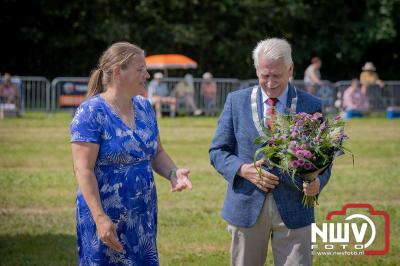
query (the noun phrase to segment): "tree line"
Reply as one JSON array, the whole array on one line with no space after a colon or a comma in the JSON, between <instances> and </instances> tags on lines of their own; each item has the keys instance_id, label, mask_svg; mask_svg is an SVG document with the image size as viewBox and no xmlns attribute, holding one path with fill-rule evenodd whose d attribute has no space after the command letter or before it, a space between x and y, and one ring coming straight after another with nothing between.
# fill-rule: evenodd
<instances>
[{"instance_id":1,"label":"tree line","mask_svg":"<svg viewBox=\"0 0 400 266\"><path fill-rule=\"evenodd\" d=\"M210 71L217 77L231 77L243 79L255 78L255 74L251 53L257 42L266 37L284 37L292 44L295 67L295 79L302 79L304 72L312 56L319 56L323 62L321 71L323 79L336 80L350 79L359 75L362 65L367 61L374 62L381 79L399 79L400 65L398 58L400 54L399 30L400 20L400 0L365 0L361 1L319 0L302 1L288 0L243 0L239 1L229 0L212 1L208 0L94 0L90 1L80 0L59 1L49 0L19 1L15 0L4 0L2 4L0 22L2 33L1 44L2 48L0 72L8 71L20 75L39 75L51 78L57 76L87 76L96 63L102 51L115 41L130 41L142 47L148 55L162 53L182 53L196 60L200 67L190 72L197 76L206 71ZM170 72L171 75L182 75L180 71Z\"/></svg>"}]
</instances>

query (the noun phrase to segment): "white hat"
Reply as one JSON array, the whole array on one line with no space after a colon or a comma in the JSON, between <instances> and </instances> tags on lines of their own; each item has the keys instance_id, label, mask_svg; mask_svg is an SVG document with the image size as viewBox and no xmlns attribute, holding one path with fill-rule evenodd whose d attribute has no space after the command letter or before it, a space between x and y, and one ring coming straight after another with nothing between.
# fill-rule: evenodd
<instances>
[{"instance_id":1,"label":"white hat","mask_svg":"<svg viewBox=\"0 0 400 266\"><path fill-rule=\"evenodd\" d=\"M160 72L156 72L153 76L154 79L162 79L163 78L163 74Z\"/></svg>"},{"instance_id":2,"label":"white hat","mask_svg":"<svg viewBox=\"0 0 400 266\"><path fill-rule=\"evenodd\" d=\"M373 63L371 62L366 62L364 66L363 65L362 70L367 71L375 71L376 69Z\"/></svg>"},{"instance_id":3,"label":"white hat","mask_svg":"<svg viewBox=\"0 0 400 266\"><path fill-rule=\"evenodd\" d=\"M209 72L205 72L202 77L204 79L212 79L213 77L211 73Z\"/></svg>"}]
</instances>

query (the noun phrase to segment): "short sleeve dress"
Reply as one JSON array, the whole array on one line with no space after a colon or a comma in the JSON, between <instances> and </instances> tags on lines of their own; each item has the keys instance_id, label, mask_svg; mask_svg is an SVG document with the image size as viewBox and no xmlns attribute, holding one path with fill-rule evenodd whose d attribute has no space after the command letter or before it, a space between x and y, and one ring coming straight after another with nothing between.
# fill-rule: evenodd
<instances>
[{"instance_id":1,"label":"short sleeve dress","mask_svg":"<svg viewBox=\"0 0 400 266\"><path fill-rule=\"evenodd\" d=\"M86 142L99 144L99 151L94 170L98 185L102 207L117 227L117 235L123 246L123 252L119 253L109 248L102 243L97 234L95 223L82 193L78 190L76 202L77 234L79 265L158 265L158 253L156 244L157 224L157 200L156 189L151 164L157 150L158 127L154 113L148 100L140 96L133 97L132 101L135 112L135 131L128 127L111 108L105 100L98 94L84 101L77 110L70 126L71 134L71 142Z\"/></svg>"}]
</instances>

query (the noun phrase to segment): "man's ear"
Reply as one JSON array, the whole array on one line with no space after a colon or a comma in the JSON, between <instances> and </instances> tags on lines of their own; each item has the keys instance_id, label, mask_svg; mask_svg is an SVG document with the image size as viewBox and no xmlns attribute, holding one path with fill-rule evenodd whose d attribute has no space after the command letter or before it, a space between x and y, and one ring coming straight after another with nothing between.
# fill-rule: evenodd
<instances>
[{"instance_id":1,"label":"man's ear","mask_svg":"<svg viewBox=\"0 0 400 266\"><path fill-rule=\"evenodd\" d=\"M260 75L259 70L259 69L260 68L256 67L256 74L259 79L260 77L259 73Z\"/></svg>"},{"instance_id":2,"label":"man's ear","mask_svg":"<svg viewBox=\"0 0 400 266\"><path fill-rule=\"evenodd\" d=\"M294 66L292 63L291 66L289 68L289 77L293 77L293 72Z\"/></svg>"}]
</instances>

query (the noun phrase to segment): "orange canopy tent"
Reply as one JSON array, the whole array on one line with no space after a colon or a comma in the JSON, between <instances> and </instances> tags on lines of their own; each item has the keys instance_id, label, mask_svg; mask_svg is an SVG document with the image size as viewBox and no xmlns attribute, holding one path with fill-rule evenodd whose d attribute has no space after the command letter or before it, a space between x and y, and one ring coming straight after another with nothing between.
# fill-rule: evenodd
<instances>
[{"instance_id":1,"label":"orange canopy tent","mask_svg":"<svg viewBox=\"0 0 400 266\"><path fill-rule=\"evenodd\" d=\"M145 59L147 66L148 69L161 69L165 70L170 69L188 69L192 68L193 69L197 68L197 62L190 58L186 56L179 54L159 54L155 55L147 56Z\"/></svg>"}]
</instances>

